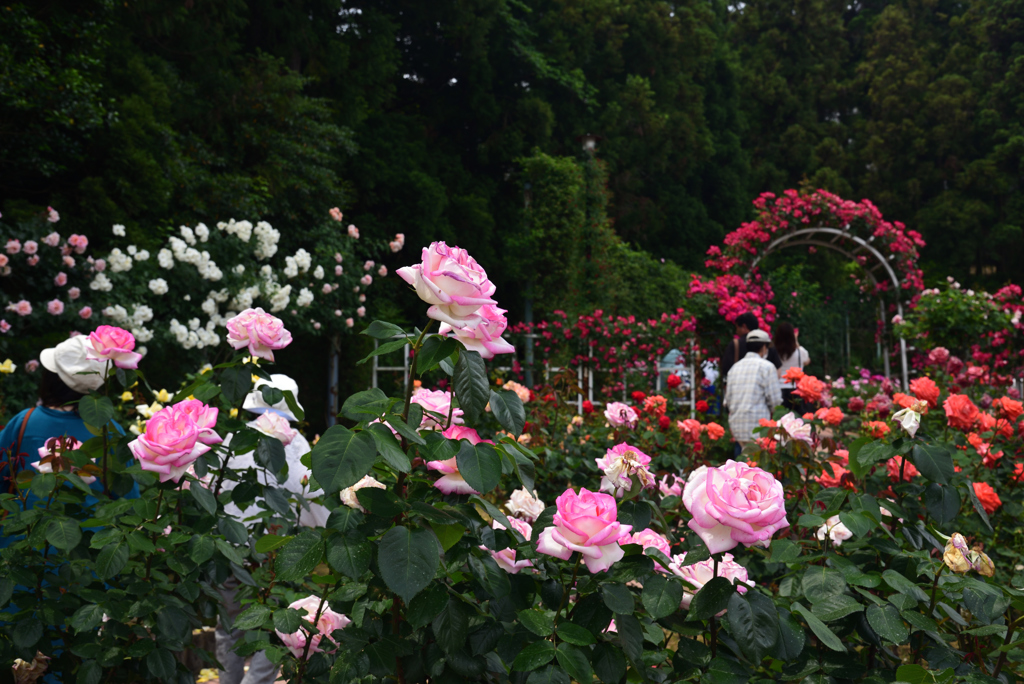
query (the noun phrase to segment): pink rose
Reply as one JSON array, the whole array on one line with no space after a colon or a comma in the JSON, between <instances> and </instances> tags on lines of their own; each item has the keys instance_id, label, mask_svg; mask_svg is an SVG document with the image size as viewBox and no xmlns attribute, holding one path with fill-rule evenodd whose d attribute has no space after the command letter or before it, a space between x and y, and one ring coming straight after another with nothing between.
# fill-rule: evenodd
<instances>
[{"instance_id":1,"label":"pink rose","mask_svg":"<svg viewBox=\"0 0 1024 684\"><path fill-rule=\"evenodd\" d=\"M321 290L324 295L329 294L332 292L332 288L330 284L326 283L322 286Z\"/></svg>"},{"instance_id":2,"label":"pink rose","mask_svg":"<svg viewBox=\"0 0 1024 684\"><path fill-rule=\"evenodd\" d=\"M334 269L334 272L336 276L341 276L343 273L343 267L340 265L336 265Z\"/></svg>"},{"instance_id":3,"label":"pink rose","mask_svg":"<svg viewBox=\"0 0 1024 684\"><path fill-rule=\"evenodd\" d=\"M15 239L9 239L6 244L6 252L11 255L19 253L21 250L21 244L19 240Z\"/></svg>"},{"instance_id":4,"label":"pink rose","mask_svg":"<svg viewBox=\"0 0 1024 684\"><path fill-rule=\"evenodd\" d=\"M372 275L366 274L360 278L360 283L364 286L369 286L372 282Z\"/></svg>"},{"instance_id":5,"label":"pink rose","mask_svg":"<svg viewBox=\"0 0 1024 684\"><path fill-rule=\"evenodd\" d=\"M615 499L610 495L592 492L582 487L579 494L569 488L556 499L557 512L553 520L554 525L546 528L539 534L537 551L564 560L569 560L573 551L580 552L589 570L595 573L607 570L625 555L618 542L628 534L633 527L617 523L617 509Z\"/></svg>"},{"instance_id":6,"label":"pink rose","mask_svg":"<svg viewBox=\"0 0 1024 684\"><path fill-rule=\"evenodd\" d=\"M367 260L363 265L364 271L370 271L375 266L375 262L371 260Z\"/></svg>"},{"instance_id":7,"label":"pink rose","mask_svg":"<svg viewBox=\"0 0 1024 684\"><path fill-rule=\"evenodd\" d=\"M393 253L396 253L402 249L403 245L397 241L389 241L389 247Z\"/></svg>"},{"instance_id":8,"label":"pink rose","mask_svg":"<svg viewBox=\"0 0 1024 684\"><path fill-rule=\"evenodd\" d=\"M75 261L73 257L69 256L63 256L62 261L67 267L72 268L75 266Z\"/></svg>"},{"instance_id":9,"label":"pink rose","mask_svg":"<svg viewBox=\"0 0 1024 684\"><path fill-rule=\"evenodd\" d=\"M947 363L950 357L950 353L948 349L944 347L936 347L929 352L927 361L929 365L941 366Z\"/></svg>"},{"instance_id":10,"label":"pink rose","mask_svg":"<svg viewBox=\"0 0 1024 684\"><path fill-rule=\"evenodd\" d=\"M59 287L63 287L67 282L67 275L63 272L59 272L54 278L55 285Z\"/></svg>"},{"instance_id":11,"label":"pink rose","mask_svg":"<svg viewBox=\"0 0 1024 684\"><path fill-rule=\"evenodd\" d=\"M211 407L196 399L180 401L177 406L191 417L196 424L199 433L198 440L204 444L209 445L220 444L223 440L215 430L219 409Z\"/></svg>"},{"instance_id":12,"label":"pink rose","mask_svg":"<svg viewBox=\"0 0 1024 684\"><path fill-rule=\"evenodd\" d=\"M532 567L532 561L527 559L521 560L516 560L516 549L507 548L500 551L490 551L491 556L501 568L510 574L516 574L523 568ZM514 518L509 518L509 521L515 530L521 534L525 540L532 540L532 528L527 522ZM498 530L506 530L505 526L496 520L492 520L492 528Z\"/></svg>"},{"instance_id":13,"label":"pink rose","mask_svg":"<svg viewBox=\"0 0 1024 684\"><path fill-rule=\"evenodd\" d=\"M329 210L330 217L337 222L341 222L343 219L343 214L338 207L334 207Z\"/></svg>"},{"instance_id":14,"label":"pink rose","mask_svg":"<svg viewBox=\"0 0 1024 684\"><path fill-rule=\"evenodd\" d=\"M307 658L318 652L322 652L321 643L325 637L331 642L333 651L337 646L332 637L334 631L346 628L352 622L344 615L336 612L331 609L325 600L321 606L321 598L316 596L310 596L295 601L287 607L306 612L304 620L308 625L312 625L313 619L317 617L317 609L321 610L319 617L314 625L316 632L310 640ZM277 635L294 656L301 658L306 651L307 641L307 633L301 628L297 631L288 635L277 630Z\"/></svg>"},{"instance_id":15,"label":"pink rose","mask_svg":"<svg viewBox=\"0 0 1024 684\"><path fill-rule=\"evenodd\" d=\"M605 456L594 460L596 464L603 473L599 491L613 493L617 496L621 496L630 490L633 483L631 476L636 475L641 485L645 488L653 487L655 483L655 478L648 468L651 461L651 457L625 443L621 443L607 450Z\"/></svg>"},{"instance_id":16,"label":"pink rose","mask_svg":"<svg viewBox=\"0 0 1024 684\"><path fill-rule=\"evenodd\" d=\"M532 494L525 489L521 488L514 491L505 505L506 510L513 516L517 516L528 522L533 522L542 514L545 508L544 502L537 497L535 492Z\"/></svg>"},{"instance_id":17,"label":"pink rose","mask_svg":"<svg viewBox=\"0 0 1024 684\"><path fill-rule=\"evenodd\" d=\"M361 306L356 309L357 316L361 317L365 317L366 312L366 308L362 306Z\"/></svg>"},{"instance_id":18,"label":"pink rose","mask_svg":"<svg viewBox=\"0 0 1024 684\"><path fill-rule=\"evenodd\" d=\"M295 429L291 428L288 420L282 416L271 411L267 411L259 415L255 421L251 424L254 429L268 436L279 440L286 446L294 440L298 433Z\"/></svg>"},{"instance_id":19,"label":"pink rose","mask_svg":"<svg viewBox=\"0 0 1024 684\"><path fill-rule=\"evenodd\" d=\"M463 410L459 408L451 409L452 397L450 392L438 390L427 390L421 387L413 392L411 399L412 403L419 404L424 410L423 418L418 429L428 429L435 430L443 428L446 424L450 409L452 417L452 426L463 424ZM441 417L434 416L427 412L439 413ZM453 438L458 440L462 436Z\"/></svg>"},{"instance_id":20,"label":"pink rose","mask_svg":"<svg viewBox=\"0 0 1024 684\"><path fill-rule=\"evenodd\" d=\"M473 325L468 325L464 327L454 327L446 323L442 323L439 330L440 334L444 335L453 332L455 337L470 351L477 351L484 359L490 359L499 354L514 353L515 348L501 336L507 326L506 311L490 304L480 307L477 314L480 320Z\"/></svg>"},{"instance_id":21,"label":"pink rose","mask_svg":"<svg viewBox=\"0 0 1024 684\"><path fill-rule=\"evenodd\" d=\"M7 308L11 309L21 316L26 316L31 314L33 309L30 303L26 300L21 300Z\"/></svg>"},{"instance_id":22,"label":"pink rose","mask_svg":"<svg viewBox=\"0 0 1024 684\"><path fill-rule=\"evenodd\" d=\"M96 259L93 263L93 267L97 272L101 272L105 270L106 266L106 261L103 259Z\"/></svg>"},{"instance_id":23,"label":"pink rose","mask_svg":"<svg viewBox=\"0 0 1024 684\"><path fill-rule=\"evenodd\" d=\"M673 562L670 566L670 570L693 589L684 591L680 607L688 609L694 595L708 582L715 577L714 566L714 559L709 559L690 565L685 564L686 553L676 555L672 558ZM747 569L734 561L732 554L726 553L719 562L717 576L726 578L736 585L738 593L745 594L748 590L747 584L754 584L749 579ZM718 616L722 615L727 611L722 611Z\"/></svg>"},{"instance_id":24,"label":"pink rose","mask_svg":"<svg viewBox=\"0 0 1024 684\"><path fill-rule=\"evenodd\" d=\"M461 440L466 440L475 445L480 443L495 444L492 440L483 440L475 429L462 425L457 425L453 423L448 429L442 432L443 436L449 439L460 441Z\"/></svg>"},{"instance_id":25,"label":"pink rose","mask_svg":"<svg viewBox=\"0 0 1024 684\"><path fill-rule=\"evenodd\" d=\"M63 302L59 299L55 299L48 302L47 307L47 312L51 315L57 316L63 313L65 306Z\"/></svg>"},{"instance_id":26,"label":"pink rose","mask_svg":"<svg viewBox=\"0 0 1024 684\"><path fill-rule=\"evenodd\" d=\"M446 494L480 494L467 483L459 471L456 457L451 458L443 461L430 461L426 464L428 469L437 471L442 473L442 477L434 483L434 487Z\"/></svg>"},{"instance_id":27,"label":"pink rose","mask_svg":"<svg viewBox=\"0 0 1024 684\"><path fill-rule=\"evenodd\" d=\"M92 309L88 306L84 306L79 312L79 316L83 319L88 320L92 314Z\"/></svg>"},{"instance_id":28,"label":"pink rose","mask_svg":"<svg viewBox=\"0 0 1024 684\"><path fill-rule=\"evenodd\" d=\"M47 207L47 221L51 223L57 223L60 219L59 214L56 210L51 207Z\"/></svg>"},{"instance_id":29,"label":"pink rose","mask_svg":"<svg viewBox=\"0 0 1024 684\"><path fill-rule=\"evenodd\" d=\"M491 297L495 290L484 269L464 250L457 247L449 247L443 242L435 242L422 250L422 263L399 269L397 275L414 287L420 299L431 305L427 313L428 317L457 328L474 327L482 321L477 312L485 304L497 304Z\"/></svg>"},{"instance_id":30,"label":"pink rose","mask_svg":"<svg viewBox=\"0 0 1024 684\"><path fill-rule=\"evenodd\" d=\"M620 540L620 544L636 544L641 546L645 549L650 547L654 547L663 553L667 557L671 557L671 549L668 540L662 535L649 527L640 532L625 536ZM661 572L668 572L660 563L655 561L655 569Z\"/></svg>"},{"instance_id":31,"label":"pink rose","mask_svg":"<svg viewBox=\"0 0 1024 684\"><path fill-rule=\"evenodd\" d=\"M837 548L842 542L852 537L853 533L841 521L837 514L828 518L826 522L817 531L816 536L819 541L823 541L827 536Z\"/></svg>"},{"instance_id":32,"label":"pink rose","mask_svg":"<svg viewBox=\"0 0 1024 684\"><path fill-rule=\"evenodd\" d=\"M350 487L343 489L340 494L341 502L350 508L357 509L364 513L366 512L358 500L356 492L366 487L382 489L387 489L387 485L380 482L371 476L366 475L355 484Z\"/></svg>"},{"instance_id":33,"label":"pink rose","mask_svg":"<svg viewBox=\"0 0 1024 684\"><path fill-rule=\"evenodd\" d=\"M52 232L41 240L45 243L45 244L52 247L57 247L60 242L60 235L56 232Z\"/></svg>"},{"instance_id":34,"label":"pink rose","mask_svg":"<svg viewBox=\"0 0 1024 684\"><path fill-rule=\"evenodd\" d=\"M38 249L38 243L32 240L29 240L24 243L23 250L25 254L33 255L37 253Z\"/></svg>"},{"instance_id":35,"label":"pink rose","mask_svg":"<svg viewBox=\"0 0 1024 684\"><path fill-rule=\"evenodd\" d=\"M796 417L794 413L790 412L778 420L777 426L785 431L785 435L777 433L775 436L776 440L783 441L787 438L791 440L802 441L808 444L812 444L812 426L809 424L805 424L801 418Z\"/></svg>"},{"instance_id":36,"label":"pink rose","mask_svg":"<svg viewBox=\"0 0 1024 684\"><path fill-rule=\"evenodd\" d=\"M135 347L135 338L130 332L118 327L106 325L102 325L89 335L89 340L92 350L86 354L88 359L100 361L112 361L116 367L124 369L137 369L138 363L142 358L141 354L133 351Z\"/></svg>"},{"instance_id":37,"label":"pink rose","mask_svg":"<svg viewBox=\"0 0 1024 684\"><path fill-rule=\"evenodd\" d=\"M705 543L712 554L732 549L738 544L768 546L774 532L788 526L783 487L772 475L761 469L730 460L717 467L702 466L691 473L683 491L683 503L693 517L687 524Z\"/></svg>"},{"instance_id":38,"label":"pink rose","mask_svg":"<svg viewBox=\"0 0 1024 684\"><path fill-rule=\"evenodd\" d=\"M72 234L68 239L68 244L74 248L75 253L80 254L84 254L89 242L87 237L83 235Z\"/></svg>"},{"instance_id":39,"label":"pink rose","mask_svg":"<svg viewBox=\"0 0 1024 684\"><path fill-rule=\"evenodd\" d=\"M0 254L0 268L6 267L8 265L9 261L9 257L5 254Z\"/></svg>"},{"instance_id":40,"label":"pink rose","mask_svg":"<svg viewBox=\"0 0 1024 684\"><path fill-rule=\"evenodd\" d=\"M355 322L353 318L349 317L350 318L346 318L345 323L346 327L350 328L354 327Z\"/></svg>"},{"instance_id":41,"label":"pink rose","mask_svg":"<svg viewBox=\"0 0 1024 684\"><path fill-rule=\"evenodd\" d=\"M355 239L359 239L359 229L355 226L350 224L347 229L347 233L351 238Z\"/></svg>"},{"instance_id":42,"label":"pink rose","mask_svg":"<svg viewBox=\"0 0 1024 684\"><path fill-rule=\"evenodd\" d=\"M274 362L273 351L285 348L292 342L292 335L284 326L280 319L263 311L262 308L248 308L226 322L228 332L227 341L236 350L247 347L252 355Z\"/></svg>"},{"instance_id":43,"label":"pink rose","mask_svg":"<svg viewBox=\"0 0 1024 684\"><path fill-rule=\"evenodd\" d=\"M39 361L36 359L32 359L27 361L25 365L26 371L31 373L38 369L40 365Z\"/></svg>"},{"instance_id":44,"label":"pink rose","mask_svg":"<svg viewBox=\"0 0 1024 684\"><path fill-rule=\"evenodd\" d=\"M0 333L6 334L11 328L11 325L3 318L0 322Z\"/></svg>"},{"instance_id":45,"label":"pink rose","mask_svg":"<svg viewBox=\"0 0 1024 684\"><path fill-rule=\"evenodd\" d=\"M660 493L664 496L673 496L682 497L682 488L686 481L674 474L668 474L659 481L658 486Z\"/></svg>"},{"instance_id":46,"label":"pink rose","mask_svg":"<svg viewBox=\"0 0 1024 684\"><path fill-rule=\"evenodd\" d=\"M160 410L148 420L144 433L128 445L143 470L159 473L160 482L171 480L178 482L187 472L189 466L200 456L210 450L210 446L206 445L199 441L200 431L192 417L177 404Z\"/></svg>"},{"instance_id":47,"label":"pink rose","mask_svg":"<svg viewBox=\"0 0 1024 684\"><path fill-rule=\"evenodd\" d=\"M27 259L27 263L31 266L33 266L37 265L40 259L38 255L32 255Z\"/></svg>"},{"instance_id":48,"label":"pink rose","mask_svg":"<svg viewBox=\"0 0 1024 684\"><path fill-rule=\"evenodd\" d=\"M334 257L337 263L341 264L343 260L343 256L339 253L335 253Z\"/></svg>"},{"instance_id":49,"label":"pink rose","mask_svg":"<svg viewBox=\"0 0 1024 684\"><path fill-rule=\"evenodd\" d=\"M387 275L388 271L387 267L383 265L382 265L378 268L377 273L379 277L384 277Z\"/></svg>"},{"instance_id":50,"label":"pink rose","mask_svg":"<svg viewBox=\"0 0 1024 684\"><path fill-rule=\"evenodd\" d=\"M632 428L637 424L638 418L636 411L627 405L621 402L610 402L606 407L604 414L610 425L616 428L626 426Z\"/></svg>"},{"instance_id":51,"label":"pink rose","mask_svg":"<svg viewBox=\"0 0 1024 684\"><path fill-rule=\"evenodd\" d=\"M80 289L77 287L71 287L68 291L68 295L71 300L77 300L80 296Z\"/></svg>"}]
</instances>

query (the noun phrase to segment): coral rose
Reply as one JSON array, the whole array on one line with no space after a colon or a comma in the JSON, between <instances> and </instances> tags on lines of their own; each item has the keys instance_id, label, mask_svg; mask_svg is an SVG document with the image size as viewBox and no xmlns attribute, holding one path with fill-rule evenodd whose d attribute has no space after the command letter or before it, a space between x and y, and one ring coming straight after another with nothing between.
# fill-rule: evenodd
<instances>
[{"instance_id":1,"label":"coral rose","mask_svg":"<svg viewBox=\"0 0 1024 684\"><path fill-rule=\"evenodd\" d=\"M248 308L226 322L228 332L226 340L236 350L248 347L251 355L274 362L274 351L287 347L292 341L292 336L280 319L266 312L261 308Z\"/></svg>"},{"instance_id":2,"label":"coral rose","mask_svg":"<svg viewBox=\"0 0 1024 684\"><path fill-rule=\"evenodd\" d=\"M894 456L887 461L886 466L889 477L894 481L900 480L900 474L901 466L903 469L903 481L909 482L920 473L916 467L909 461L904 462L903 456Z\"/></svg>"},{"instance_id":3,"label":"coral rose","mask_svg":"<svg viewBox=\"0 0 1024 684\"><path fill-rule=\"evenodd\" d=\"M716 467L701 466L691 473L683 492L684 505L693 517L688 523L689 527L701 537L712 554L730 550L738 544L768 546L773 534L778 530L789 526L786 516L784 491L781 483L764 470L728 459L723 465Z\"/></svg>"},{"instance_id":4,"label":"coral rose","mask_svg":"<svg viewBox=\"0 0 1024 684\"><path fill-rule=\"evenodd\" d=\"M676 422L684 441L690 443L698 442L701 436L702 428L701 424L696 419L688 419Z\"/></svg>"},{"instance_id":5,"label":"coral rose","mask_svg":"<svg viewBox=\"0 0 1024 684\"><path fill-rule=\"evenodd\" d=\"M985 511L990 515L1002 505L1001 499L992 487L988 483L980 482L974 482L973 487L976 494Z\"/></svg>"},{"instance_id":6,"label":"coral rose","mask_svg":"<svg viewBox=\"0 0 1024 684\"><path fill-rule=\"evenodd\" d=\"M352 622L344 615L333 611L324 600L319 617L314 626L316 632L310 641L307 653L307 633L302 629L290 634L285 634L279 631L275 631L283 643L295 657L302 658L305 651L307 658L318 652L326 650L320 646L325 636L332 645L331 651L337 646L332 637L334 631L345 628ZM305 612L304 622L311 624L321 606L321 597L311 596L290 603L289 608Z\"/></svg>"},{"instance_id":7,"label":"coral rose","mask_svg":"<svg viewBox=\"0 0 1024 684\"><path fill-rule=\"evenodd\" d=\"M979 416L979 411L975 404L966 395L958 394L951 394L943 403L949 426L961 430L968 430L972 428L977 421Z\"/></svg>"},{"instance_id":8,"label":"coral rose","mask_svg":"<svg viewBox=\"0 0 1024 684\"><path fill-rule=\"evenodd\" d=\"M724 427L714 422L709 422L703 426L704 431L708 434L708 436L712 441L716 441L724 437L725 433Z\"/></svg>"},{"instance_id":9,"label":"coral rose","mask_svg":"<svg viewBox=\"0 0 1024 684\"><path fill-rule=\"evenodd\" d=\"M537 548L538 552L565 560L569 559L574 551L580 552L589 570L594 573L605 571L625 555L618 542L632 531L631 525L623 525L617 521L617 509L615 499L610 495L592 492L582 487L579 494L569 488L556 499L557 512L553 519L554 526L545 528L539 535Z\"/></svg>"},{"instance_id":10,"label":"coral rose","mask_svg":"<svg viewBox=\"0 0 1024 684\"><path fill-rule=\"evenodd\" d=\"M934 381L926 377L920 377L910 381L910 389L918 399L927 402L930 408L934 408L938 406L938 401L940 390Z\"/></svg>"},{"instance_id":11,"label":"coral rose","mask_svg":"<svg viewBox=\"0 0 1024 684\"><path fill-rule=\"evenodd\" d=\"M825 384L812 375L805 375L798 380L794 394L796 394L806 401L813 403L818 403L821 399L822 394L825 389Z\"/></svg>"},{"instance_id":12,"label":"coral rose","mask_svg":"<svg viewBox=\"0 0 1024 684\"><path fill-rule=\"evenodd\" d=\"M992 406L996 408L1002 416L1011 421L1015 421L1024 411L1024 405L1021 401L1016 401L1008 397L1004 396L993 401Z\"/></svg>"},{"instance_id":13,"label":"coral rose","mask_svg":"<svg viewBox=\"0 0 1024 684\"><path fill-rule=\"evenodd\" d=\"M488 277L486 272L463 248L447 246L445 242L435 242L421 251L421 264L400 268L397 272L401 278L414 287L420 299L431 305L427 312L428 317L447 324L453 328L476 327L483 318L477 313L485 305L496 305L496 301L491 298L495 291L495 287Z\"/></svg>"}]
</instances>

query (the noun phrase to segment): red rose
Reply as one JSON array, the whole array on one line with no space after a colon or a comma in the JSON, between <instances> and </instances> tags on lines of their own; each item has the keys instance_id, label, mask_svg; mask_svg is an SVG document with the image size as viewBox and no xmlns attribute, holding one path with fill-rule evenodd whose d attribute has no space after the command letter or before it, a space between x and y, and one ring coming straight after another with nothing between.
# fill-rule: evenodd
<instances>
[{"instance_id":1,"label":"red rose","mask_svg":"<svg viewBox=\"0 0 1024 684\"><path fill-rule=\"evenodd\" d=\"M671 425L671 419L665 415L661 415L658 420L660 428L664 430L664 429L668 429Z\"/></svg>"},{"instance_id":2,"label":"red rose","mask_svg":"<svg viewBox=\"0 0 1024 684\"><path fill-rule=\"evenodd\" d=\"M641 391L635 391L631 393L631 396L636 403L642 404L646 397L645 393Z\"/></svg>"},{"instance_id":3,"label":"red rose","mask_svg":"<svg viewBox=\"0 0 1024 684\"><path fill-rule=\"evenodd\" d=\"M696 404L695 408L697 412L702 413L707 412L709 407L707 402L703 400L699 400Z\"/></svg>"},{"instance_id":4,"label":"red rose","mask_svg":"<svg viewBox=\"0 0 1024 684\"><path fill-rule=\"evenodd\" d=\"M865 405L864 399L858 396L854 396L849 400L848 405L848 410L854 412L858 412L864 409Z\"/></svg>"},{"instance_id":5,"label":"red rose","mask_svg":"<svg viewBox=\"0 0 1024 684\"><path fill-rule=\"evenodd\" d=\"M974 482L973 485L975 492L985 511L990 515L1003 504L998 495L989 484L982 482Z\"/></svg>"},{"instance_id":6,"label":"red rose","mask_svg":"<svg viewBox=\"0 0 1024 684\"><path fill-rule=\"evenodd\" d=\"M1024 405L1023 403L1004 396L995 400L992 405L997 408L1004 417L1011 421L1015 421L1024 411Z\"/></svg>"},{"instance_id":7,"label":"red rose","mask_svg":"<svg viewBox=\"0 0 1024 684\"><path fill-rule=\"evenodd\" d=\"M963 430L967 430L971 429L978 419L979 413L978 409L967 395L953 394L944 401L944 407L949 425L954 428Z\"/></svg>"},{"instance_id":8,"label":"red rose","mask_svg":"<svg viewBox=\"0 0 1024 684\"><path fill-rule=\"evenodd\" d=\"M934 408L938 406L939 389L935 382L929 378L925 377L921 377L915 379L910 382L910 389L917 398L928 403L929 407Z\"/></svg>"},{"instance_id":9,"label":"red rose","mask_svg":"<svg viewBox=\"0 0 1024 684\"><path fill-rule=\"evenodd\" d=\"M594 409L592 402L589 400L584 400L582 404L583 412L587 414L593 413Z\"/></svg>"},{"instance_id":10,"label":"red rose","mask_svg":"<svg viewBox=\"0 0 1024 684\"><path fill-rule=\"evenodd\" d=\"M678 387L682 384L682 380L679 376L674 374L670 374L667 378L667 385L670 389L674 389Z\"/></svg>"}]
</instances>

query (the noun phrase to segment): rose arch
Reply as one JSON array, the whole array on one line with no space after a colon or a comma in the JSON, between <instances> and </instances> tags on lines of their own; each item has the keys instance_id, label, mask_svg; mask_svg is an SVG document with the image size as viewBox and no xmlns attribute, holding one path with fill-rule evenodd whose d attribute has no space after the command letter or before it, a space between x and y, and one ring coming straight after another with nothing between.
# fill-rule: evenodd
<instances>
[{"instance_id":1,"label":"rose arch","mask_svg":"<svg viewBox=\"0 0 1024 684\"><path fill-rule=\"evenodd\" d=\"M880 314L879 335L883 336L887 319L886 304L896 316L903 317L903 300L910 300L923 289L922 270L918 267L919 249L925 244L918 232L906 229L902 223L887 221L869 200L849 201L825 190L801 191L790 189L779 196L766 192L753 201L758 215L726 236L722 247L712 246L708 251L707 267L717 274L712 280L694 279L690 292L711 293L718 298L720 314L730 321L744 311L752 311L764 324L770 324L775 318L771 287L758 270L758 265L765 256L784 248L806 246L837 252L860 264L863 275L855 280L863 292L878 298ZM900 354L903 386L908 384L906 342L900 339ZM889 354L887 350L883 355L886 376L889 377Z\"/></svg>"}]
</instances>

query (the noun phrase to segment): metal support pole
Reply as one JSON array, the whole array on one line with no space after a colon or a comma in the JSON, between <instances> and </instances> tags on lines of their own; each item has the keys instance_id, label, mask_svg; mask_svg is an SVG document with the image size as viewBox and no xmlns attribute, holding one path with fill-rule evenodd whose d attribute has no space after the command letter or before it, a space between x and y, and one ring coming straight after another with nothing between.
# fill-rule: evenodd
<instances>
[{"instance_id":1,"label":"metal support pole","mask_svg":"<svg viewBox=\"0 0 1024 684\"><path fill-rule=\"evenodd\" d=\"M534 387L533 369L534 357L534 337L532 333L528 333L525 337L526 341L526 347L524 356L525 370L525 379L526 385L531 391ZM524 304L524 320L532 331L533 314L532 309L532 299L526 298Z\"/></svg>"},{"instance_id":2,"label":"metal support pole","mask_svg":"<svg viewBox=\"0 0 1024 684\"><path fill-rule=\"evenodd\" d=\"M584 372L582 363L579 363L577 370L577 387L581 390L577 395L577 406L578 414L582 416L583 410L583 399L582 388Z\"/></svg>"},{"instance_id":3,"label":"metal support pole","mask_svg":"<svg viewBox=\"0 0 1024 684\"><path fill-rule=\"evenodd\" d=\"M907 357L907 348L906 341L901 335L900 340L901 370L902 374L903 391L908 393L909 389L908 364ZM903 314L902 303L897 300L897 312L901 319Z\"/></svg>"},{"instance_id":4,"label":"metal support pole","mask_svg":"<svg viewBox=\"0 0 1024 684\"><path fill-rule=\"evenodd\" d=\"M880 312L881 332L880 336L884 371L885 376L888 380L891 376L889 353L888 345L886 344L885 335L886 328L884 302L879 301Z\"/></svg>"},{"instance_id":5,"label":"metal support pole","mask_svg":"<svg viewBox=\"0 0 1024 684\"><path fill-rule=\"evenodd\" d=\"M327 412L326 421L328 427L335 425L339 408L338 403L338 384L340 340L338 334L331 337L331 344L329 360L328 377Z\"/></svg>"},{"instance_id":6,"label":"metal support pole","mask_svg":"<svg viewBox=\"0 0 1024 684\"><path fill-rule=\"evenodd\" d=\"M593 358L593 346L588 344L589 351L588 356L591 360L588 366L588 400L593 402L594 396L594 368L592 360Z\"/></svg>"},{"instance_id":7,"label":"metal support pole","mask_svg":"<svg viewBox=\"0 0 1024 684\"><path fill-rule=\"evenodd\" d=\"M691 343L690 358L690 383L691 387L690 406L690 417L695 419L696 407L696 387L697 383L696 362L696 354L692 344Z\"/></svg>"}]
</instances>

